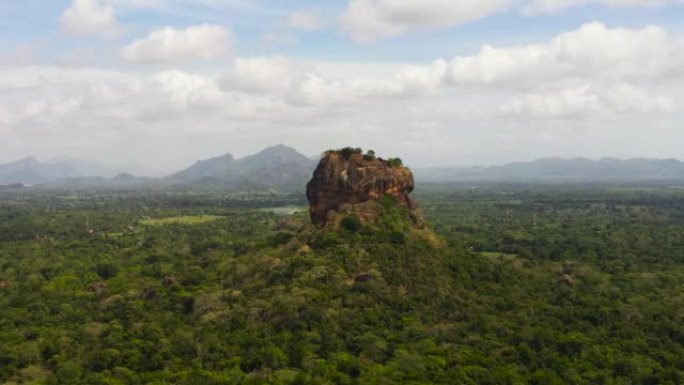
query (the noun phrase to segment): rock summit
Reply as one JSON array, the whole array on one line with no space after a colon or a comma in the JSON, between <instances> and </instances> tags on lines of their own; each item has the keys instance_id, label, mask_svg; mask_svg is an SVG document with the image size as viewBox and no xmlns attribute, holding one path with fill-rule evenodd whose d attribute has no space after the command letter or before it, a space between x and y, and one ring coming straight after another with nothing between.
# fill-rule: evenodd
<instances>
[{"instance_id":1,"label":"rock summit","mask_svg":"<svg viewBox=\"0 0 684 385\"><path fill-rule=\"evenodd\" d=\"M361 149L346 148L341 150L332 150L325 153L314 172L313 177L307 186L307 195L310 205L310 215L313 223L319 225L325 225L333 215L344 206L357 205L370 201L388 197L395 201L398 205L412 211L416 210L416 206L409 194L414 190L414 180L412 172L402 164L401 160L397 158L386 160L376 157L373 151L363 154Z\"/></svg>"}]
</instances>

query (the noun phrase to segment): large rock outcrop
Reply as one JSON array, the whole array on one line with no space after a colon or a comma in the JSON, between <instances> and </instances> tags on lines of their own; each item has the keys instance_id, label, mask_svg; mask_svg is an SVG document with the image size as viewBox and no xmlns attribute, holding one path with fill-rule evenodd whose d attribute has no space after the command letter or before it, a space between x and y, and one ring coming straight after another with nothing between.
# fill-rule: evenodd
<instances>
[{"instance_id":1,"label":"large rock outcrop","mask_svg":"<svg viewBox=\"0 0 684 385\"><path fill-rule=\"evenodd\" d=\"M328 151L320 161L307 188L307 195L310 205L310 213L312 222L318 225L325 224L331 215L331 211L336 212L343 206L360 204L386 196L390 197L395 200L397 204L413 211L416 205L409 195L414 190L414 181L412 172L407 168L382 159L357 153L348 154L343 151Z\"/></svg>"}]
</instances>

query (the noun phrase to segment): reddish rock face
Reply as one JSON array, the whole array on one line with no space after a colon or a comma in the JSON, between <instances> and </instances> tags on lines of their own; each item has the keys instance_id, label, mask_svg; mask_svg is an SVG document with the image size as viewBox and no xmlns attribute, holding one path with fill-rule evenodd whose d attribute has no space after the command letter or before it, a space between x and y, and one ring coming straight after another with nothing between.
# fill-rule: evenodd
<instances>
[{"instance_id":1,"label":"reddish rock face","mask_svg":"<svg viewBox=\"0 0 684 385\"><path fill-rule=\"evenodd\" d=\"M404 167L389 167L388 162L378 158L367 158L359 154L353 154L347 158L338 152L329 151L321 160L315 171L312 179L307 186L307 197L309 201L311 219L314 224L325 224L329 210L338 210L341 205L362 203L385 196L389 196L395 199L399 205L411 209L416 207L409 195L414 189L414 182L413 175L409 169Z\"/></svg>"}]
</instances>

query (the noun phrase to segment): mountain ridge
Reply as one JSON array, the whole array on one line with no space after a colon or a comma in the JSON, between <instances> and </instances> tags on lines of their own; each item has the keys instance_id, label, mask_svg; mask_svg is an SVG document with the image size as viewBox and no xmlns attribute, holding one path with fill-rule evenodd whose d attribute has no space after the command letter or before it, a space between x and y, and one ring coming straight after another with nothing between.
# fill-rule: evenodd
<instances>
[{"instance_id":1,"label":"mountain ridge","mask_svg":"<svg viewBox=\"0 0 684 385\"><path fill-rule=\"evenodd\" d=\"M93 164L86 161L80 167L75 158L67 162L62 160L71 158L54 158L55 162L43 162L31 156L0 165L0 185L20 184L65 187L122 187L139 188L148 187L171 188L217 188L233 190L258 190L301 191L311 176L321 156L307 157L291 147L281 144L268 147L252 155L237 159L230 153L198 161L184 169L160 178L137 177L127 172L95 173ZM425 167L413 169L417 183L539 183L544 184L583 183L684 183L684 162L673 158L631 158L623 159L612 157L593 159L582 157L565 158L559 157L546 157L527 162L516 162L486 167L479 166L459 167Z\"/></svg>"},{"instance_id":2,"label":"mountain ridge","mask_svg":"<svg viewBox=\"0 0 684 385\"><path fill-rule=\"evenodd\" d=\"M315 166L314 161L298 152L293 148L281 144L265 148L257 153L236 160L230 153L222 156L197 162L192 166L162 179L164 183L172 185L193 185L219 187L234 189L246 188L255 189L296 190L305 184Z\"/></svg>"},{"instance_id":3,"label":"mountain ridge","mask_svg":"<svg viewBox=\"0 0 684 385\"><path fill-rule=\"evenodd\" d=\"M637 158L621 159L606 157L595 160L581 157L573 158L564 158L554 157L537 159L529 162L514 162L499 166L481 167L458 167L418 168L414 170L418 181L425 183L491 182L524 183L592 183L647 182L684 182L684 162L671 158L663 159Z\"/></svg>"}]
</instances>

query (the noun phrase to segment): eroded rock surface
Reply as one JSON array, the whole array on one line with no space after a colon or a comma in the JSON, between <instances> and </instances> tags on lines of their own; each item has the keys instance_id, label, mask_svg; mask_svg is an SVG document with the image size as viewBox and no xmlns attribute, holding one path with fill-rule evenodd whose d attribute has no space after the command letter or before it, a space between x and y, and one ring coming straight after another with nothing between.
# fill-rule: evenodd
<instances>
[{"instance_id":1,"label":"eroded rock surface","mask_svg":"<svg viewBox=\"0 0 684 385\"><path fill-rule=\"evenodd\" d=\"M314 224L325 224L330 211L337 211L341 206L359 204L386 196L391 197L401 206L411 210L415 210L415 204L409 194L414 190L414 180L412 172L408 168L401 166L390 167L390 163L380 158L371 157L358 154L353 154L345 156L339 151L328 151L319 163L310 182L307 186L307 197L309 201L311 219Z\"/></svg>"}]
</instances>

